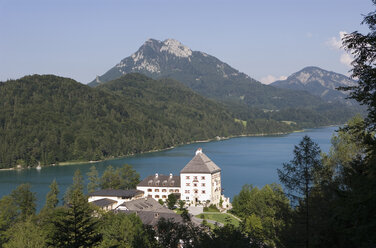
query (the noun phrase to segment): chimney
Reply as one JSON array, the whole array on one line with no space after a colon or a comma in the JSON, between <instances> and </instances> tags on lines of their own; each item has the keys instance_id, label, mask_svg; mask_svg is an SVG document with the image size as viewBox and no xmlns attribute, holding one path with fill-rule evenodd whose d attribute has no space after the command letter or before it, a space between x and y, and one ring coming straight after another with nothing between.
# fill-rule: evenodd
<instances>
[{"instance_id":1,"label":"chimney","mask_svg":"<svg viewBox=\"0 0 376 248\"><path fill-rule=\"evenodd\" d=\"M157 174L156 172L155 177L158 178L158 173Z\"/></svg>"},{"instance_id":2,"label":"chimney","mask_svg":"<svg viewBox=\"0 0 376 248\"><path fill-rule=\"evenodd\" d=\"M171 172L170 175L170 180L172 178L173 174Z\"/></svg>"},{"instance_id":3,"label":"chimney","mask_svg":"<svg viewBox=\"0 0 376 248\"><path fill-rule=\"evenodd\" d=\"M196 154L202 153L202 148L199 148L197 149L195 154L198 155Z\"/></svg>"}]
</instances>

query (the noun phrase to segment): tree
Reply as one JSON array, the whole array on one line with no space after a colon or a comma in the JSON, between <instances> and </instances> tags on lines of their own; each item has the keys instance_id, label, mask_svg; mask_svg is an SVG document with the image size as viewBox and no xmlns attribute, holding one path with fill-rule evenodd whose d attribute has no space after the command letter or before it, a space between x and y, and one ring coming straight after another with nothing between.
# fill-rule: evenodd
<instances>
[{"instance_id":1,"label":"tree","mask_svg":"<svg viewBox=\"0 0 376 248\"><path fill-rule=\"evenodd\" d=\"M172 193L173 194L169 194L167 200L166 200L168 208L170 209L174 209L173 208L175 205L177 201L178 200L176 195Z\"/></svg>"},{"instance_id":2,"label":"tree","mask_svg":"<svg viewBox=\"0 0 376 248\"><path fill-rule=\"evenodd\" d=\"M90 171L87 174L89 182L87 186L87 189L89 193L91 193L95 191L99 188L100 180L99 176L98 171L97 171L95 166L91 166L93 167L90 167Z\"/></svg>"},{"instance_id":3,"label":"tree","mask_svg":"<svg viewBox=\"0 0 376 248\"><path fill-rule=\"evenodd\" d=\"M283 163L283 170L278 170L279 178L289 192L290 196L294 202L299 204L299 209L306 214L304 216L305 236L305 244L306 248L310 247L309 246L310 226L309 197L317 179L317 177L322 170L322 165L320 155L320 149L318 145L311 140L308 136L304 136L301 142L294 149L294 158L288 163Z\"/></svg>"},{"instance_id":4,"label":"tree","mask_svg":"<svg viewBox=\"0 0 376 248\"><path fill-rule=\"evenodd\" d=\"M251 185L244 185L238 195L234 196L232 212L242 218L241 226L241 230L249 236L254 242L259 241L268 246L275 247L275 246L279 247L284 237L283 230L287 228L288 224L288 219L290 212L289 200L285 195L281 187L276 184L266 185L260 189Z\"/></svg>"},{"instance_id":5,"label":"tree","mask_svg":"<svg viewBox=\"0 0 376 248\"><path fill-rule=\"evenodd\" d=\"M50 190L47 194L46 199L46 203L44 207L44 208L48 209L52 209L56 207L58 207L57 206L59 202L58 196L59 192L58 185L56 181L56 179L54 179L50 186Z\"/></svg>"},{"instance_id":6,"label":"tree","mask_svg":"<svg viewBox=\"0 0 376 248\"><path fill-rule=\"evenodd\" d=\"M111 165L107 167L102 176L100 180L100 187L103 189L118 189L120 186L120 179L119 175L114 168Z\"/></svg>"},{"instance_id":7,"label":"tree","mask_svg":"<svg viewBox=\"0 0 376 248\"><path fill-rule=\"evenodd\" d=\"M122 189L134 189L140 181L140 176L130 165L126 164L125 164L120 168L118 169L118 173L120 176L120 183L119 188Z\"/></svg>"},{"instance_id":8,"label":"tree","mask_svg":"<svg viewBox=\"0 0 376 248\"><path fill-rule=\"evenodd\" d=\"M185 202L184 200L178 200L179 210L182 211L184 210Z\"/></svg>"},{"instance_id":9,"label":"tree","mask_svg":"<svg viewBox=\"0 0 376 248\"><path fill-rule=\"evenodd\" d=\"M24 219L29 216L34 215L36 210L36 197L34 192L31 192L29 184L20 184L16 189L12 191L10 195L13 199L15 203L17 206L19 213L19 218L23 220Z\"/></svg>"},{"instance_id":10,"label":"tree","mask_svg":"<svg viewBox=\"0 0 376 248\"><path fill-rule=\"evenodd\" d=\"M46 240L46 234L42 228L34 223L31 217L29 217L25 220L17 223L10 228L7 232L8 237L9 241L3 245L4 248L17 248L21 247L36 248L42 248L47 247Z\"/></svg>"},{"instance_id":11,"label":"tree","mask_svg":"<svg viewBox=\"0 0 376 248\"><path fill-rule=\"evenodd\" d=\"M150 241L148 235L146 235L144 227L139 217L133 214L116 213L110 212L106 212L102 218L100 228L100 232L103 236L103 240L98 247L108 248L106 247L155 247L152 245L154 242L154 236Z\"/></svg>"},{"instance_id":12,"label":"tree","mask_svg":"<svg viewBox=\"0 0 376 248\"><path fill-rule=\"evenodd\" d=\"M5 232L9 229L11 225L15 223L18 215L17 210L17 206L14 200L11 196L5 196L0 199L0 247L8 240L7 235L6 237Z\"/></svg>"},{"instance_id":13,"label":"tree","mask_svg":"<svg viewBox=\"0 0 376 248\"><path fill-rule=\"evenodd\" d=\"M87 198L83 193L82 177L79 170L76 170L73 181L74 181L73 185L68 190L66 200L67 205L56 209L54 213L55 219L54 217L53 223L54 229L49 238L49 245L55 247L89 247L94 246L101 241L101 236L97 231L98 220L94 216L94 210L88 202Z\"/></svg>"}]
</instances>

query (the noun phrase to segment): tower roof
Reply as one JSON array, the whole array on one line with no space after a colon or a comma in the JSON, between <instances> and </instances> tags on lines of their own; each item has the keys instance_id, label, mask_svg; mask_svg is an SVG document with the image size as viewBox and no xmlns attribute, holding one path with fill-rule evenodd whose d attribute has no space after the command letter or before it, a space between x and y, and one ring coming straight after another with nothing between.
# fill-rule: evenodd
<instances>
[{"instance_id":1,"label":"tower roof","mask_svg":"<svg viewBox=\"0 0 376 248\"><path fill-rule=\"evenodd\" d=\"M208 173L212 174L221 171L221 169L208 157L203 153L201 148L199 148L196 152L196 154L194 158L181 170L181 173Z\"/></svg>"}]
</instances>

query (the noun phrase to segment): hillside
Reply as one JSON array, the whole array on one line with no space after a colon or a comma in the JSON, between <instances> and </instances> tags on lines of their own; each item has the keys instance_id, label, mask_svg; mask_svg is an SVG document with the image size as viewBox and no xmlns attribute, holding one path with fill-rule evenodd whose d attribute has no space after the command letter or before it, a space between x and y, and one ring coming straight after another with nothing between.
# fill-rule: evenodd
<instances>
[{"instance_id":1,"label":"hillside","mask_svg":"<svg viewBox=\"0 0 376 248\"><path fill-rule=\"evenodd\" d=\"M325 70L318 67L306 67L301 70L291 75L285 80L280 80L273 83L270 85L280 88L290 89L297 90L303 90L320 97L324 100L328 102L339 102L346 103L351 105L355 103L345 98L348 96L346 92L337 90L338 87L344 87L353 86L357 84L357 82L341 74Z\"/></svg>"},{"instance_id":2,"label":"hillside","mask_svg":"<svg viewBox=\"0 0 376 248\"><path fill-rule=\"evenodd\" d=\"M168 39L162 42L154 39L148 39L136 52L130 56L125 58L107 72L93 80L89 85L93 87L118 78L128 73L135 72L144 74L155 79L162 78L172 78L184 84L200 94L220 101L267 109L278 109L288 107L302 106L303 107L315 105L322 103L321 99L305 92L282 89L262 84L254 79L245 74L238 71L215 57L200 51L193 51L176 40Z\"/></svg>"},{"instance_id":3,"label":"hillside","mask_svg":"<svg viewBox=\"0 0 376 248\"><path fill-rule=\"evenodd\" d=\"M97 160L164 148L192 141L210 139L219 136L237 135L242 133L271 132L278 130L289 131L293 130L289 125L274 121L265 121L262 125L253 130L249 125L246 132L243 123L236 121L233 117L222 105L201 96L174 80L154 80L139 74L130 74L96 88L83 85L71 79L49 75L39 75L27 76L17 80L12 80L0 83L0 168L12 167L17 165L28 166L35 166L39 163L46 165L63 161L82 160Z\"/></svg>"}]
</instances>

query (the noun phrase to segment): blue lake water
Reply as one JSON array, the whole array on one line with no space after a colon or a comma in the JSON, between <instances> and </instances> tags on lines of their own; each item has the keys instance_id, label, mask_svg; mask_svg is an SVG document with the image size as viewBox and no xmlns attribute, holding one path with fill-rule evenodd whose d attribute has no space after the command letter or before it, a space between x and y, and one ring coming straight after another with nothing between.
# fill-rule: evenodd
<instances>
[{"instance_id":1,"label":"blue lake water","mask_svg":"<svg viewBox=\"0 0 376 248\"><path fill-rule=\"evenodd\" d=\"M325 128L309 129L303 132L293 133L286 135L251 137L239 137L226 140L198 143L181 146L168 150L150 153L124 158L100 162L93 164L85 164L64 166L46 167L41 170L31 169L27 169L19 171L0 171L0 198L8 194L20 184L25 183L31 184L32 190L37 193L37 208L40 209L43 205L45 201L45 196L49 190L49 186L53 179L57 180L62 197L67 188L72 182L72 178L75 170L80 169L85 178L88 171L91 166L95 165L100 174L110 165L117 167L127 163L133 166L136 171L140 173L141 179L157 172L161 174L167 174L172 173L175 175L192 159L197 148L202 147L204 153L212 159L222 170L222 185L225 195L231 198L239 192L244 184L252 184L259 187L275 182L279 183L277 172L277 168L282 168L282 163L292 160L294 145L298 144L304 135L310 136L315 142L319 144L323 152L328 152L330 147L330 140L335 131L339 127L323 127Z\"/></svg>"}]
</instances>

